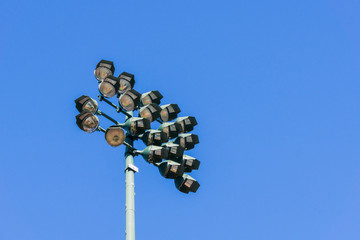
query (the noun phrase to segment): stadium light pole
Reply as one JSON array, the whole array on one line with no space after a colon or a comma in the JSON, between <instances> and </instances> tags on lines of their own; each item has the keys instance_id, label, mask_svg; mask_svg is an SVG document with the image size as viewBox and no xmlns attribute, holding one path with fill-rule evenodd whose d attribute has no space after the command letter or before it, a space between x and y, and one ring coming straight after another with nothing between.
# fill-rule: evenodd
<instances>
[{"instance_id":1,"label":"stadium light pole","mask_svg":"<svg viewBox=\"0 0 360 240\"><path fill-rule=\"evenodd\" d=\"M126 146L125 155L126 166L125 171L126 196L125 209L126 207L126 240L135 240L135 184L134 177L136 170L134 163L134 155L131 148ZM125 142L131 146L133 146L133 139L127 133L126 137Z\"/></svg>"},{"instance_id":2,"label":"stadium light pole","mask_svg":"<svg viewBox=\"0 0 360 240\"><path fill-rule=\"evenodd\" d=\"M200 185L196 180L183 172L190 172L199 168L200 161L190 156L183 154L185 150L191 149L199 142L197 134L183 134L190 132L197 123L195 117L176 117L181 111L177 104L158 105L163 97L158 91L152 91L142 94L133 89L135 82L134 75L126 72L121 73L118 77L114 77L115 69L113 62L105 60L101 60L97 65L94 73L99 85L99 101L104 102L115 109L117 113L121 113L125 115L125 123L119 122L114 118L99 110L97 102L93 99L84 95L75 100L77 110L80 112L76 117L76 123L82 131L89 133L97 131L105 133L105 138L108 144L113 147L117 147L121 145L125 145L125 185L126 189L125 204L126 225L125 230L126 240L135 240L135 187L134 176L139 170L134 164L134 157L140 155L149 163L159 168L160 174L167 179L173 179L177 189L183 193L196 192ZM99 125L99 118L96 116L101 116L107 119L115 125L109 126L106 130ZM142 140L147 147L142 150L137 150L134 146L135 140ZM156 122L161 125L155 130L151 128L151 122ZM115 96L118 98L118 105L107 99ZM139 117L134 117L134 111L139 111Z\"/></svg>"}]
</instances>

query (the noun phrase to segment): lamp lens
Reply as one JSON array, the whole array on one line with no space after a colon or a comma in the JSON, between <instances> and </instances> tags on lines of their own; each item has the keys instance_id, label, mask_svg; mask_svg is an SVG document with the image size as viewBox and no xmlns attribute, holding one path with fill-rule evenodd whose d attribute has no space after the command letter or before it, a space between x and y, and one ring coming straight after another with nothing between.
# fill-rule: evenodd
<instances>
[{"instance_id":1,"label":"lamp lens","mask_svg":"<svg viewBox=\"0 0 360 240\"><path fill-rule=\"evenodd\" d=\"M160 114L162 121L167 122L169 119L169 114L166 108L165 108L161 110Z\"/></svg>"},{"instance_id":2,"label":"lamp lens","mask_svg":"<svg viewBox=\"0 0 360 240\"><path fill-rule=\"evenodd\" d=\"M131 85L130 82L129 82L124 79L120 79L120 85L119 92L122 93L126 92L127 90L131 89Z\"/></svg>"},{"instance_id":3,"label":"lamp lens","mask_svg":"<svg viewBox=\"0 0 360 240\"><path fill-rule=\"evenodd\" d=\"M89 111L90 112L94 114L97 111L98 105L95 101L90 100L86 102L83 106L83 110Z\"/></svg>"},{"instance_id":4,"label":"lamp lens","mask_svg":"<svg viewBox=\"0 0 360 240\"><path fill-rule=\"evenodd\" d=\"M136 128L136 123L134 120L132 123L131 121L130 129L131 130L129 130L131 135L135 135L136 134L137 126Z\"/></svg>"},{"instance_id":5,"label":"lamp lens","mask_svg":"<svg viewBox=\"0 0 360 240\"><path fill-rule=\"evenodd\" d=\"M91 133L95 131L99 123L99 122L98 118L94 115L92 115L83 120L82 124L83 126L83 130L86 132Z\"/></svg>"},{"instance_id":6,"label":"lamp lens","mask_svg":"<svg viewBox=\"0 0 360 240\"><path fill-rule=\"evenodd\" d=\"M180 138L180 147L181 145L184 149L186 147L185 142L185 138Z\"/></svg>"},{"instance_id":7,"label":"lamp lens","mask_svg":"<svg viewBox=\"0 0 360 240\"><path fill-rule=\"evenodd\" d=\"M175 175L177 173L178 169L178 165L172 165L170 168L170 172L174 173Z\"/></svg>"},{"instance_id":8,"label":"lamp lens","mask_svg":"<svg viewBox=\"0 0 360 240\"><path fill-rule=\"evenodd\" d=\"M190 168L193 164L193 159L187 159L185 163L185 165L189 166Z\"/></svg>"},{"instance_id":9,"label":"lamp lens","mask_svg":"<svg viewBox=\"0 0 360 240\"><path fill-rule=\"evenodd\" d=\"M166 134L166 135L169 140L169 127L164 127L162 131Z\"/></svg>"},{"instance_id":10,"label":"lamp lens","mask_svg":"<svg viewBox=\"0 0 360 240\"><path fill-rule=\"evenodd\" d=\"M148 135L148 140L147 141L148 145L152 145L153 141L153 135L151 134Z\"/></svg>"},{"instance_id":11,"label":"lamp lens","mask_svg":"<svg viewBox=\"0 0 360 240\"><path fill-rule=\"evenodd\" d=\"M114 96L115 96L116 93L115 88L113 85L107 82L102 82L99 86L99 90L104 97L110 98Z\"/></svg>"},{"instance_id":12,"label":"lamp lens","mask_svg":"<svg viewBox=\"0 0 360 240\"><path fill-rule=\"evenodd\" d=\"M189 179L187 179L184 184L186 187L191 188L192 183L193 185L193 180Z\"/></svg>"},{"instance_id":13,"label":"lamp lens","mask_svg":"<svg viewBox=\"0 0 360 240\"><path fill-rule=\"evenodd\" d=\"M99 81L103 81L106 77L111 75L113 74L110 69L103 67L99 67L97 68L96 68L95 72L95 76Z\"/></svg>"},{"instance_id":14,"label":"lamp lens","mask_svg":"<svg viewBox=\"0 0 360 240\"><path fill-rule=\"evenodd\" d=\"M152 114L149 108L146 108L140 112L140 116L144 118L147 118L151 123L153 119L152 118Z\"/></svg>"},{"instance_id":15,"label":"lamp lens","mask_svg":"<svg viewBox=\"0 0 360 240\"><path fill-rule=\"evenodd\" d=\"M184 121L182 121L178 124L180 124L182 131L183 132L185 132L185 125Z\"/></svg>"},{"instance_id":16,"label":"lamp lens","mask_svg":"<svg viewBox=\"0 0 360 240\"><path fill-rule=\"evenodd\" d=\"M149 93L148 95L141 99L142 103L144 106L152 103L152 100Z\"/></svg>"},{"instance_id":17,"label":"lamp lens","mask_svg":"<svg viewBox=\"0 0 360 240\"><path fill-rule=\"evenodd\" d=\"M125 139L125 135L123 130L119 127L109 127L106 132L105 134L105 138L108 144L114 147L116 147L122 145Z\"/></svg>"},{"instance_id":18,"label":"lamp lens","mask_svg":"<svg viewBox=\"0 0 360 240\"><path fill-rule=\"evenodd\" d=\"M135 106L133 99L130 96L126 95L122 95L119 100L119 102L122 108L128 111L130 111L134 110Z\"/></svg>"}]
</instances>

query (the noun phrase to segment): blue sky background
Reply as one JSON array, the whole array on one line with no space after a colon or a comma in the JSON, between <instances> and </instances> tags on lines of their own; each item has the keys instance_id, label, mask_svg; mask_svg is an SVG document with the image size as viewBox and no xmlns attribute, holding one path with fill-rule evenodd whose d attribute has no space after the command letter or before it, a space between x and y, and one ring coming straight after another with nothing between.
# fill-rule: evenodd
<instances>
[{"instance_id":1,"label":"blue sky background","mask_svg":"<svg viewBox=\"0 0 360 240\"><path fill-rule=\"evenodd\" d=\"M141 171L136 176L136 239L224 239L345 240L360 239L360 149L359 104L360 24L359 1L180 1L12 1L0 1L0 57L2 110L0 121L2 128L0 142L0 240L65 240L125 239L125 185L123 147L111 148L100 133L86 134L77 128L74 117L77 113L73 100L83 94L97 97L97 83L93 75L95 64L102 59L115 61L116 74L126 71L136 74L135 89L140 92L159 90L164 96L163 103L178 103L184 115L195 115L199 123L194 132L198 134L201 144L189 153L201 160L200 170L190 174L202 184L196 194L184 194L176 190L172 181L161 177L157 169L139 157L134 161ZM101 104L101 109L115 115L109 108ZM110 122L101 118L101 125L107 127Z\"/></svg>"}]
</instances>

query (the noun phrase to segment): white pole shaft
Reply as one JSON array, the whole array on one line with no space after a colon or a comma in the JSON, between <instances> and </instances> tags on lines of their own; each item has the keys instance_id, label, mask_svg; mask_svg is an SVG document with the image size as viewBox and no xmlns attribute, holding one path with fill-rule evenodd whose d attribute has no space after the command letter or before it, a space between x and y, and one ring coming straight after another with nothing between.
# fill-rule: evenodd
<instances>
[{"instance_id":1,"label":"white pole shaft","mask_svg":"<svg viewBox=\"0 0 360 240\"><path fill-rule=\"evenodd\" d=\"M134 180L134 176L135 172L131 169L129 168L129 164L134 165L134 159L133 155L129 153L129 149L127 147L126 149L126 168L125 173L126 177L125 181L126 187L126 201L125 205L126 211L126 240L135 240L135 193L134 189L135 187ZM132 139L131 141L128 137L127 142L132 146L133 144Z\"/></svg>"}]
</instances>

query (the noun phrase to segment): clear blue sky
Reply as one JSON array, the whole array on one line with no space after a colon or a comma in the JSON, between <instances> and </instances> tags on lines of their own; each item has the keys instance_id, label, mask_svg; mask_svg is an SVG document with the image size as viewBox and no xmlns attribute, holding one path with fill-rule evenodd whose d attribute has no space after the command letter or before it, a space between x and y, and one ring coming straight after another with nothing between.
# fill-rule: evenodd
<instances>
[{"instance_id":1,"label":"clear blue sky","mask_svg":"<svg viewBox=\"0 0 360 240\"><path fill-rule=\"evenodd\" d=\"M125 239L125 192L123 147L111 148L100 133L86 134L77 128L74 117L77 113L73 100L83 94L97 97L97 83L93 75L94 66L101 58L115 61L117 75L123 71L134 73L137 81L134 88L140 92L159 90L164 96L163 103L178 103L184 115L195 115L199 123L195 130L200 139L200 145L189 153L201 160L200 169L191 174L202 184L196 194L183 194L176 190L172 181L161 177L157 169L138 157L135 162L141 171L136 176L136 239L178 240L221 239L268 240L360 240L360 129L359 125L360 59L360 3L355 1L207 1L37 1L14 0L0 2L0 58L2 107L1 111L0 166L0 240L72 240ZM110 123L101 118L101 125L105 127ZM110 109L100 106L110 114Z\"/></svg>"}]
</instances>

